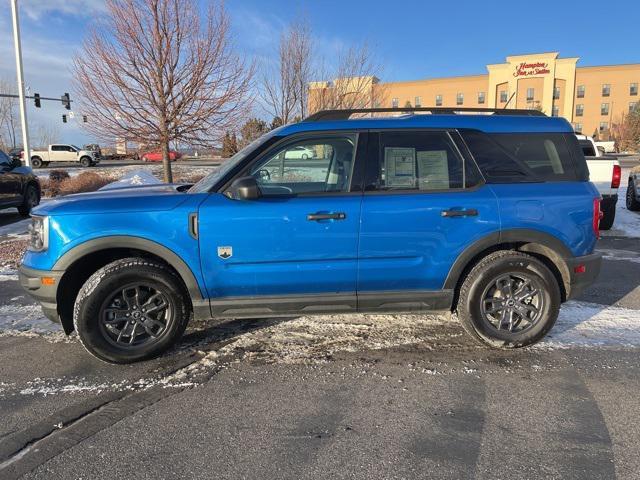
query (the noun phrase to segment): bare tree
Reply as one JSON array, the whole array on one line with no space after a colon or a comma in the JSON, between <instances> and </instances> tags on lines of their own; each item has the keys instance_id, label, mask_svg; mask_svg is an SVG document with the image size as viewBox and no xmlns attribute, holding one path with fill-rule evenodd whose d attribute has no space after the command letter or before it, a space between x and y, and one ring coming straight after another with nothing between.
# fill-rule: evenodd
<instances>
[{"instance_id":1,"label":"bare tree","mask_svg":"<svg viewBox=\"0 0 640 480\"><path fill-rule=\"evenodd\" d=\"M235 130L247 113L253 68L236 54L230 39L229 19L221 3L211 0L205 19L201 19L197 0L107 0L106 20L92 27L80 53L74 58L73 69L76 89L81 98L81 110L91 116L91 121L84 126L102 139L122 138L160 147L163 155L164 181L172 182L169 154L169 142L180 142L195 146L207 147L217 143L226 130Z\"/></svg>"},{"instance_id":2,"label":"bare tree","mask_svg":"<svg viewBox=\"0 0 640 480\"><path fill-rule=\"evenodd\" d=\"M36 134L35 137L37 146L45 147L46 146L60 142L60 130L58 126L51 122L49 122L45 124L38 124L36 129L30 128L31 131L35 130Z\"/></svg>"},{"instance_id":3,"label":"bare tree","mask_svg":"<svg viewBox=\"0 0 640 480\"><path fill-rule=\"evenodd\" d=\"M261 95L269 114L282 120L284 124L289 123L297 117L302 118L307 114L307 90L312 70L312 44L310 27L307 21L298 19L292 22L287 31L281 35L278 53L278 59L275 69L266 71L261 80Z\"/></svg>"},{"instance_id":4,"label":"bare tree","mask_svg":"<svg viewBox=\"0 0 640 480\"><path fill-rule=\"evenodd\" d=\"M323 78L332 78L331 82L315 82L309 92L311 109L315 111L327 109L351 109L377 107L385 101L385 88L378 83L378 79L383 69L366 43L360 46L354 46L341 53L338 58L337 64L334 69L325 70Z\"/></svg>"},{"instance_id":5,"label":"bare tree","mask_svg":"<svg viewBox=\"0 0 640 480\"><path fill-rule=\"evenodd\" d=\"M19 123L18 108L18 101L14 98L0 97L0 141L7 147L16 147L17 133ZM4 79L0 79L0 93L6 94L10 94L14 93L14 83Z\"/></svg>"}]
</instances>

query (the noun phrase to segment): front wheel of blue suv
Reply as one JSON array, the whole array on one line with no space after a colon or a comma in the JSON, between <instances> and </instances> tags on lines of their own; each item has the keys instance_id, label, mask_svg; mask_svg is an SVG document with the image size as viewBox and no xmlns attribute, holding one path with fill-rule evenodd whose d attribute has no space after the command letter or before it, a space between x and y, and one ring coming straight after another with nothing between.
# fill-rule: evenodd
<instances>
[{"instance_id":1,"label":"front wheel of blue suv","mask_svg":"<svg viewBox=\"0 0 640 480\"><path fill-rule=\"evenodd\" d=\"M178 276L164 264L141 258L125 258L111 263L95 272L85 283L78 294L74 307L74 326L82 344L91 354L106 362L113 363L130 363L155 357L170 348L183 333L189 320L191 311L184 285Z\"/></svg>"},{"instance_id":2,"label":"front wheel of blue suv","mask_svg":"<svg viewBox=\"0 0 640 480\"><path fill-rule=\"evenodd\" d=\"M458 318L466 331L476 340L495 348L513 348L522 347L536 343L552 328L558 316L561 300L561 294L557 279L545 264L533 256L515 251L497 251L485 257L473 267L461 286L457 307Z\"/></svg>"}]
</instances>

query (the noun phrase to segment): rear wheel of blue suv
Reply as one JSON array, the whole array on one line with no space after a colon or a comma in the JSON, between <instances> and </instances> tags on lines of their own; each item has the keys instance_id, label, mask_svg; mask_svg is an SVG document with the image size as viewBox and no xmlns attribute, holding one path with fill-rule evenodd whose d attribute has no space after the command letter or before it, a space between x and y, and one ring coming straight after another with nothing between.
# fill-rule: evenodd
<instances>
[{"instance_id":1,"label":"rear wheel of blue suv","mask_svg":"<svg viewBox=\"0 0 640 480\"><path fill-rule=\"evenodd\" d=\"M570 125L562 118L550 118L533 111L490 110L477 115L460 115L458 111L417 108L431 115L349 119L350 114L374 114L381 110L320 112L303 122L275 129L243 150L195 186L166 185L123 189L73 196L41 206L34 213L31 246L20 269L21 284L40 302L46 315L62 324L67 334L75 330L88 351L103 360L120 364L158 356L180 338L189 319L257 318L338 313L456 312L463 327L474 339L495 348L523 347L539 341L555 324L561 303L578 295L598 274L601 255L594 253L600 216L598 191L588 180L586 162Z\"/></svg>"}]
</instances>

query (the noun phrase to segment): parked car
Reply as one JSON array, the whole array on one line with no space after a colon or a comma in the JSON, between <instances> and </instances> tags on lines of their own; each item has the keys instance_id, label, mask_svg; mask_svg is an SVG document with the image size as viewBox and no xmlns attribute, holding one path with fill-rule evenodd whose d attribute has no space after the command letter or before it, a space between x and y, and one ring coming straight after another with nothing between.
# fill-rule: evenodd
<instances>
[{"instance_id":1,"label":"parked car","mask_svg":"<svg viewBox=\"0 0 640 480\"><path fill-rule=\"evenodd\" d=\"M640 211L640 167L637 166L630 170L626 195L626 206L628 210L633 211Z\"/></svg>"},{"instance_id":2,"label":"parked car","mask_svg":"<svg viewBox=\"0 0 640 480\"><path fill-rule=\"evenodd\" d=\"M97 165L101 159L100 155L97 151L81 149L75 145L67 144L53 144L48 146L47 150L35 150L31 152L31 163L34 168L39 168L43 166L47 166L50 162L70 162L79 163L84 167L88 167Z\"/></svg>"},{"instance_id":3,"label":"parked car","mask_svg":"<svg viewBox=\"0 0 640 480\"><path fill-rule=\"evenodd\" d=\"M151 151L144 153L141 157L142 161L147 162L162 162L162 152L158 151ZM183 156L179 152L173 151L169 151L169 158L171 162L175 161L181 158Z\"/></svg>"},{"instance_id":4,"label":"parked car","mask_svg":"<svg viewBox=\"0 0 640 480\"><path fill-rule=\"evenodd\" d=\"M491 347L514 348L537 343L555 324L561 303L580 294L599 274L601 257L594 249L599 236L600 194L590 181L586 162L569 122L531 110L483 110L477 115L433 108L435 114L350 120L350 115L395 109L318 112L300 123L283 126L258 139L193 186L153 185L66 196L34 210L31 243L20 266L20 281L52 320L60 322L67 334L75 330L88 352L107 362L126 363L154 357L169 348L182 335L189 319L264 317L333 313L454 312L472 338ZM283 176L264 175L263 171L302 145L322 153L308 169L328 170L326 175L287 174L286 161Z\"/></svg>"},{"instance_id":5,"label":"parked car","mask_svg":"<svg viewBox=\"0 0 640 480\"><path fill-rule=\"evenodd\" d=\"M29 168L22 166L20 159L16 160L9 157L7 154L0 150L0 209L16 207L21 215L26 216L30 214L32 208L39 204L41 195L41 190L39 182L37 178Z\"/></svg>"},{"instance_id":6,"label":"parked car","mask_svg":"<svg viewBox=\"0 0 640 480\"><path fill-rule=\"evenodd\" d=\"M577 134L578 141L585 156L590 175L590 180L596 187L600 193L602 198L601 207L602 213L602 217L599 224L601 230L607 230L611 229L614 223L616 212L616 206L618 199L618 191L621 180L621 168L617 157L603 154L603 149L597 146L592 137Z\"/></svg>"},{"instance_id":7,"label":"parked car","mask_svg":"<svg viewBox=\"0 0 640 480\"><path fill-rule=\"evenodd\" d=\"M82 150L92 151L97 153L99 157L102 157L102 153L101 148L98 144L87 144L82 147Z\"/></svg>"},{"instance_id":8,"label":"parked car","mask_svg":"<svg viewBox=\"0 0 640 480\"><path fill-rule=\"evenodd\" d=\"M306 159L313 158L314 154L313 150L305 146L300 146L287 152L286 153L286 159Z\"/></svg>"},{"instance_id":9,"label":"parked car","mask_svg":"<svg viewBox=\"0 0 640 480\"><path fill-rule=\"evenodd\" d=\"M20 161L23 159L23 155L24 153L22 147L16 147L8 151L8 156L12 159L16 161Z\"/></svg>"}]
</instances>

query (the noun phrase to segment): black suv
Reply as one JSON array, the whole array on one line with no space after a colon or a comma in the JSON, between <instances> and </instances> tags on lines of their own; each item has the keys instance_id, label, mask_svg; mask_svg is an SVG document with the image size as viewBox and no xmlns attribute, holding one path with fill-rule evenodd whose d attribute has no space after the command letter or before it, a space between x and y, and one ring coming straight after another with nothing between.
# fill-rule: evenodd
<instances>
[{"instance_id":1,"label":"black suv","mask_svg":"<svg viewBox=\"0 0 640 480\"><path fill-rule=\"evenodd\" d=\"M17 207L21 215L28 216L32 208L38 205L41 197L41 189L37 178L32 172L30 168L22 166L21 161L10 158L7 154L0 150L0 208L6 208Z\"/></svg>"}]
</instances>

